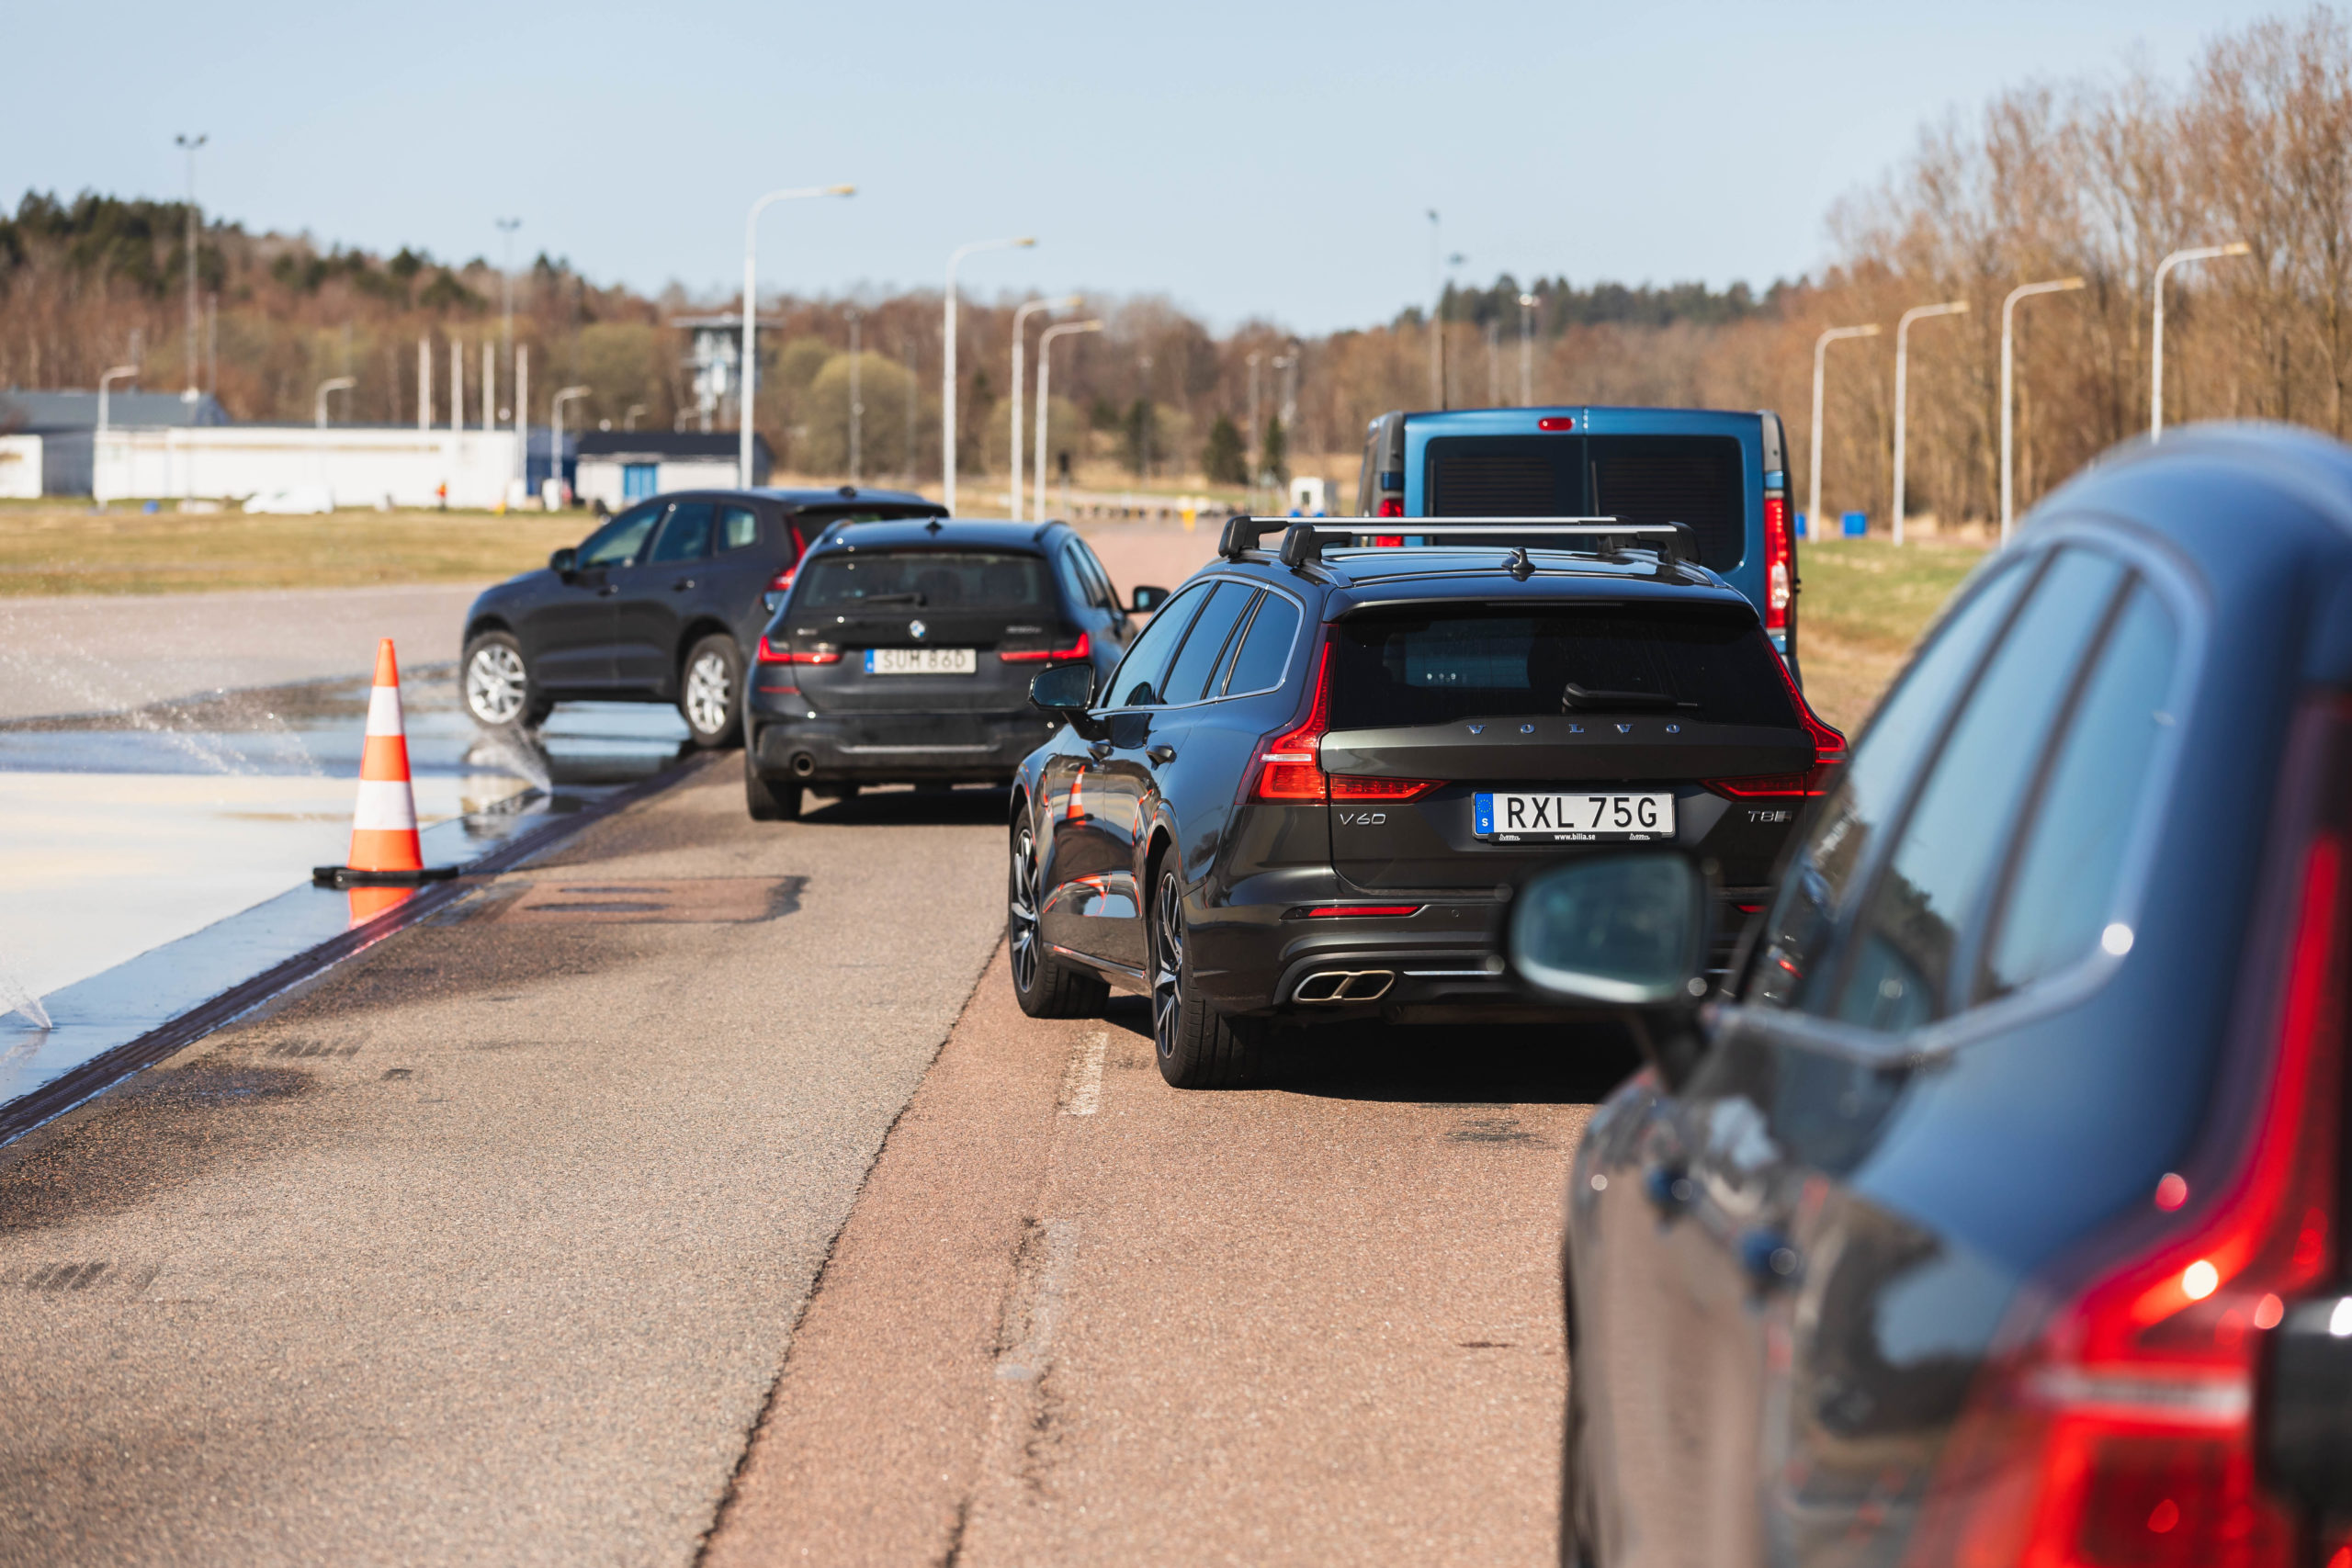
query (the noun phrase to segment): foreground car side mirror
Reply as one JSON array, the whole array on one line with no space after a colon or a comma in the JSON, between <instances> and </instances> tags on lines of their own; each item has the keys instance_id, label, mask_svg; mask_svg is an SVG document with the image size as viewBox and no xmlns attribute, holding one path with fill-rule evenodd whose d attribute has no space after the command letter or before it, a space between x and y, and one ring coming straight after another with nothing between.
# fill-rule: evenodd
<instances>
[{"instance_id":1,"label":"foreground car side mirror","mask_svg":"<svg viewBox=\"0 0 2352 1568\"><path fill-rule=\"evenodd\" d=\"M2254 1430L2258 1472L2267 1484L2312 1521L2352 1518L2352 1295L2340 1290L2290 1304L2278 1325L2265 1334L2258 1352Z\"/></svg>"},{"instance_id":2,"label":"foreground car side mirror","mask_svg":"<svg viewBox=\"0 0 2352 1568\"><path fill-rule=\"evenodd\" d=\"M1132 592L1129 608L1131 613L1145 614L1155 611L1168 601L1170 592L1162 586L1137 586Z\"/></svg>"},{"instance_id":3,"label":"foreground car side mirror","mask_svg":"<svg viewBox=\"0 0 2352 1568\"><path fill-rule=\"evenodd\" d=\"M577 572L577 547L567 547L554 550L548 559L548 569L568 581Z\"/></svg>"},{"instance_id":4,"label":"foreground car side mirror","mask_svg":"<svg viewBox=\"0 0 2352 1568\"><path fill-rule=\"evenodd\" d=\"M1083 735L1090 732L1089 709L1092 695L1095 671L1090 663L1057 664L1032 678L1029 692L1029 703L1053 716L1076 728Z\"/></svg>"},{"instance_id":5,"label":"foreground car side mirror","mask_svg":"<svg viewBox=\"0 0 2352 1568\"><path fill-rule=\"evenodd\" d=\"M1584 854L1536 873L1519 888L1510 910L1505 944L1511 969L1527 985L1549 997L1618 1011L1630 1025L1641 1050L1670 1091L1687 1079L1702 1051L1696 1010L1709 990L1703 971L1715 901L1705 873L1689 855L1674 850L1644 848Z\"/></svg>"}]
</instances>

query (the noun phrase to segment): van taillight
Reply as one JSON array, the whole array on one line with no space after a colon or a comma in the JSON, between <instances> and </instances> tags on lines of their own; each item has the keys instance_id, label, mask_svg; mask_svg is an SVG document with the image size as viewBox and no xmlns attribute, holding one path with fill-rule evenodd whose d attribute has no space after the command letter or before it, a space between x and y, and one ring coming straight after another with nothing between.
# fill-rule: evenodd
<instances>
[{"instance_id":1,"label":"van taillight","mask_svg":"<svg viewBox=\"0 0 2352 1568\"><path fill-rule=\"evenodd\" d=\"M1328 797L1327 781L1319 764L1319 744L1327 725L1329 644L1325 642L1317 661L1311 707L1304 722L1293 729L1272 738L1262 746L1259 760L1261 765L1253 793L1256 799L1276 802L1325 801Z\"/></svg>"},{"instance_id":2,"label":"van taillight","mask_svg":"<svg viewBox=\"0 0 2352 1568\"><path fill-rule=\"evenodd\" d=\"M1376 516L1384 518L1405 516L1404 504L1401 497L1390 496L1383 496L1378 502Z\"/></svg>"},{"instance_id":3,"label":"van taillight","mask_svg":"<svg viewBox=\"0 0 2352 1568\"><path fill-rule=\"evenodd\" d=\"M1768 492L1764 500L1764 532L1766 550L1767 581L1765 625L1769 632L1785 632L1793 592L1792 546L1786 498L1781 494Z\"/></svg>"},{"instance_id":4,"label":"van taillight","mask_svg":"<svg viewBox=\"0 0 2352 1568\"><path fill-rule=\"evenodd\" d=\"M1987 1361L1939 1462L1906 1568L2082 1565L2118 1568L2283 1568L2295 1560L2291 1520L2256 1483L2250 1415L2256 1335L2279 1324L2287 1298L2331 1272L2344 1012L2343 834L2326 829L2309 840L2295 877L2293 915L2272 1031L2277 1043L2245 1150L2233 1170L2217 1170L2204 1204L2184 1177L2168 1173L2150 1197L2154 1212L2180 1211L2187 1224L2127 1245L2128 1256L2020 1328L2023 1348Z\"/></svg>"}]
</instances>

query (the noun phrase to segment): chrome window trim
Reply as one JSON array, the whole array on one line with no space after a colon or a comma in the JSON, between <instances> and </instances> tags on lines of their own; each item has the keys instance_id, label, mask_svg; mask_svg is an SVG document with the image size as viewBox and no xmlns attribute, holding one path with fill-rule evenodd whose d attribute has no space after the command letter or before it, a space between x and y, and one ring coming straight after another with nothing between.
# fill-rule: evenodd
<instances>
[{"instance_id":1,"label":"chrome window trim","mask_svg":"<svg viewBox=\"0 0 2352 1568\"><path fill-rule=\"evenodd\" d=\"M1247 692L1229 692L1183 704L1128 705L1094 710L1105 714L1125 712L1176 712L1243 698L1271 694L1284 688L1300 644L1299 633L1309 624L1305 599L1281 585L1256 580L1236 573L1219 571L1194 578L1179 586L1178 594L1202 584L1229 582L1288 600L1299 613L1300 626L1295 632L1279 675L1271 684ZM1263 605L1262 600L1250 613L1251 625ZM1114 669L1112 685L1115 688L1117 672Z\"/></svg>"}]
</instances>

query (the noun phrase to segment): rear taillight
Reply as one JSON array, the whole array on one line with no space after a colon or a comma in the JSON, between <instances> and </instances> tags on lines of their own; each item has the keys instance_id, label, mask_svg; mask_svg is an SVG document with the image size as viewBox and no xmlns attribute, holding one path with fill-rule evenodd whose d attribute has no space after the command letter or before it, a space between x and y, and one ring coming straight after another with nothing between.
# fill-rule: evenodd
<instances>
[{"instance_id":1,"label":"rear taillight","mask_svg":"<svg viewBox=\"0 0 2352 1568\"><path fill-rule=\"evenodd\" d=\"M1378 502L1376 515L1382 518L1402 517L1406 515L1402 498L1394 496L1383 496Z\"/></svg>"},{"instance_id":2,"label":"rear taillight","mask_svg":"<svg viewBox=\"0 0 2352 1568\"><path fill-rule=\"evenodd\" d=\"M1781 493L1768 492L1763 502L1767 577L1765 625L1769 632L1786 632L1793 592L1793 547L1786 499Z\"/></svg>"},{"instance_id":3,"label":"rear taillight","mask_svg":"<svg viewBox=\"0 0 2352 1568\"><path fill-rule=\"evenodd\" d=\"M788 566L775 574L765 592L780 597L790 591L797 572L797 564Z\"/></svg>"},{"instance_id":4,"label":"rear taillight","mask_svg":"<svg viewBox=\"0 0 2352 1568\"><path fill-rule=\"evenodd\" d=\"M1328 782L1319 765L1319 745L1327 722L1329 644L1326 642L1318 654L1312 687L1312 704L1305 721L1292 730L1273 737L1261 749L1259 772L1253 792L1255 799L1274 802L1326 801Z\"/></svg>"},{"instance_id":5,"label":"rear taillight","mask_svg":"<svg viewBox=\"0 0 2352 1568\"><path fill-rule=\"evenodd\" d=\"M1441 787L1441 781L1335 774L1328 776L1329 797L1335 801L1410 801Z\"/></svg>"},{"instance_id":6,"label":"rear taillight","mask_svg":"<svg viewBox=\"0 0 2352 1568\"><path fill-rule=\"evenodd\" d=\"M2156 1212L2180 1211L2187 1224L2131 1249L2129 1257L2021 1329L2022 1348L1986 1363L1941 1462L1908 1561L1912 1568L2097 1564L2100 1568L2283 1568L2294 1559L2292 1523L2256 1483L2250 1418L2255 1336L2278 1325L2286 1298L2330 1272L2343 1031L2343 835L2330 829L2312 836L2301 858L2271 1061L2243 1156L2213 1178L2205 1202L2181 1175L2167 1175L2151 1198Z\"/></svg>"},{"instance_id":7,"label":"rear taillight","mask_svg":"<svg viewBox=\"0 0 2352 1568\"><path fill-rule=\"evenodd\" d=\"M797 664L825 665L838 662L841 658L840 651L832 649L805 650L777 649L763 634L759 642L756 656L757 662L764 664Z\"/></svg>"},{"instance_id":8,"label":"rear taillight","mask_svg":"<svg viewBox=\"0 0 2352 1568\"><path fill-rule=\"evenodd\" d=\"M1726 797L1738 799L1766 797L1815 796L1826 794L1834 774L1835 762L1820 764L1807 773L1738 776L1701 781L1707 789Z\"/></svg>"},{"instance_id":9,"label":"rear taillight","mask_svg":"<svg viewBox=\"0 0 2352 1568\"><path fill-rule=\"evenodd\" d=\"M1091 646L1088 633L1081 631L1076 642L1068 648L1033 650L1000 651L1000 660L1007 662L1034 662L1079 660L1089 658Z\"/></svg>"},{"instance_id":10,"label":"rear taillight","mask_svg":"<svg viewBox=\"0 0 2352 1568\"><path fill-rule=\"evenodd\" d=\"M1404 542L1404 536L1400 535L1375 535L1371 536L1372 544L1376 547L1400 547Z\"/></svg>"},{"instance_id":11,"label":"rear taillight","mask_svg":"<svg viewBox=\"0 0 2352 1568\"><path fill-rule=\"evenodd\" d=\"M1314 919L1353 918L1407 918L1417 914L1427 906L1412 905L1335 905L1306 908L1302 918Z\"/></svg>"},{"instance_id":12,"label":"rear taillight","mask_svg":"<svg viewBox=\"0 0 2352 1568\"><path fill-rule=\"evenodd\" d=\"M1787 694L1815 746L1816 757L1802 791L1771 792L1758 791L1755 793L1800 793L1809 795L1826 795L1835 781L1837 770L1846 761L1846 736L1818 717L1797 685L1785 661L1775 656L1771 660L1783 683ZM1718 784L1736 784L1739 780L1708 781L1708 788L1714 789Z\"/></svg>"}]
</instances>

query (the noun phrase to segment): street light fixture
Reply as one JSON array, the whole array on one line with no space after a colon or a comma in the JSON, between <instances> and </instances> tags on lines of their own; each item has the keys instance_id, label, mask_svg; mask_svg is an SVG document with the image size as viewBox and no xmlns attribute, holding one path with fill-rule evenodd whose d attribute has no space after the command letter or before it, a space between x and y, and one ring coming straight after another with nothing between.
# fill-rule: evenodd
<instances>
[{"instance_id":1,"label":"street light fixture","mask_svg":"<svg viewBox=\"0 0 2352 1568\"><path fill-rule=\"evenodd\" d=\"M1534 293L1523 292L1517 297L1521 310L1521 400L1522 408L1534 406L1532 392L1532 313L1540 301Z\"/></svg>"},{"instance_id":2,"label":"street light fixture","mask_svg":"<svg viewBox=\"0 0 2352 1568\"><path fill-rule=\"evenodd\" d=\"M2082 276L2075 276L2018 286L2005 298L2002 312L2001 359L2001 507L2000 541L2006 547L2013 527L2013 310L2021 299L2037 295L2082 289L2086 284Z\"/></svg>"},{"instance_id":3,"label":"street light fixture","mask_svg":"<svg viewBox=\"0 0 2352 1568\"><path fill-rule=\"evenodd\" d=\"M1826 329L1816 338L1812 389L1811 453L1808 515L1816 530L1821 529L1820 482L1823 440L1825 363L1826 346L1835 341L1880 335L1880 326L1873 324ZM1815 537L1826 538L1830 536L1821 531Z\"/></svg>"},{"instance_id":4,"label":"street light fixture","mask_svg":"<svg viewBox=\"0 0 2352 1568\"><path fill-rule=\"evenodd\" d=\"M584 385L577 385L559 389L551 399L551 479L557 505L561 505L565 499L562 473L563 441L563 406L565 402L589 395L593 389Z\"/></svg>"},{"instance_id":5,"label":"street light fixture","mask_svg":"<svg viewBox=\"0 0 2352 1568\"><path fill-rule=\"evenodd\" d=\"M494 226L502 232L502 346L511 351L513 342L512 322L512 256L513 236L523 221L518 218L509 217L494 219Z\"/></svg>"},{"instance_id":6,"label":"street light fixture","mask_svg":"<svg viewBox=\"0 0 2352 1568\"><path fill-rule=\"evenodd\" d=\"M746 219L740 385L739 448L739 486L747 489L752 485L755 400L757 364L755 350L756 313L756 222L763 210L776 202L821 197L850 197L855 193L855 186L842 185L783 189L767 193L751 204Z\"/></svg>"},{"instance_id":7,"label":"street light fixture","mask_svg":"<svg viewBox=\"0 0 2352 1568\"><path fill-rule=\"evenodd\" d=\"M317 388L314 400L315 425L322 431L328 424L328 396L331 392L349 389L356 386L356 378L348 377L338 377L321 382Z\"/></svg>"},{"instance_id":8,"label":"street light fixture","mask_svg":"<svg viewBox=\"0 0 2352 1568\"><path fill-rule=\"evenodd\" d=\"M198 335L198 217L196 197L196 153L209 140L209 134L185 135L175 135L175 144L186 151L187 164L187 311L184 401L193 405L200 398L197 381Z\"/></svg>"},{"instance_id":9,"label":"street light fixture","mask_svg":"<svg viewBox=\"0 0 2352 1568\"><path fill-rule=\"evenodd\" d=\"M1035 511L1038 520L1044 521L1046 502L1048 408L1050 366L1049 348L1052 342L1064 335L1102 332L1104 323L1099 319L1075 322L1049 324L1040 335L1035 416Z\"/></svg>"},{"instance_id":10,"label":"street light fixture","mask_svg":"<svg viewBox=\"0 0 2352 1568\"><path fill-rule=\"evenodd\" d=\"M2245 255L2252 251L2245 242L2232 242L2224 244L2188 248L2173 252L2162 259L2155 271L2154 280L2151 443L2160 440L2164 415L2164 375L2165 281L2167 272L2177 265L2207 260Z\"/></svg>"},{"instance_id":11,"label":"street light fixture","mask_svg":"<svg viewBox=\"0 0 2352 1568\"><path fill-rule=\"evenodd\" d=\"M943 496L947 511L953 515L956 503L956 409L957 398L956 369L957 354L956 329L957 300L956 279L956 266L965 256L984 251L1035 247L1035 237L1020 237L969 243L952 251L946 265L944 312L943 398Z\"/></svg>"},{"instance_id":12,"label":"street light fixture","mask_svg":"<svg viewBox=\"0 0 2352 1568\"><path fill-rule=\"evenodd\" d=\"M1898 547L1905 543L1905 446L1907 396L1907 332L1914 320L1964 313L1970 309L1965 299L1913 308L1904 312L1898 321L1895 368L1895 423L1894 457L1893 539Z\"/></svg>"},{"instance_id":13,"label":"street light fixture","mask_svg":"<svg viewBox=\"0 0 2352 1568\"><path fill-rule=\"evenodd\" d=\"M1076 309L1083 303L1082 296L1070 295L1050 299L1041 299L1026 301L1015 310L1012 356L1010 483L1011 517L1016 522L1023 519L1023 396L1024 389L1025 324L1030 315L1041 310Z\"/></svg>"},{"instance_id":14,"label":"street light fixture","mask_svg":"<svg viewBox=\"0 0 2352 1568\"><path fill-rule=\"evenodd\" d=\"M109 386L113 380L138 377L139 367L135 365L125 365L109 368L101 374L98 389L97 423L93 446L93 466L92 483L94 502L106 499L98 494L99 450L108 431L109 416Z\"/></svg>"}]
</instances>

